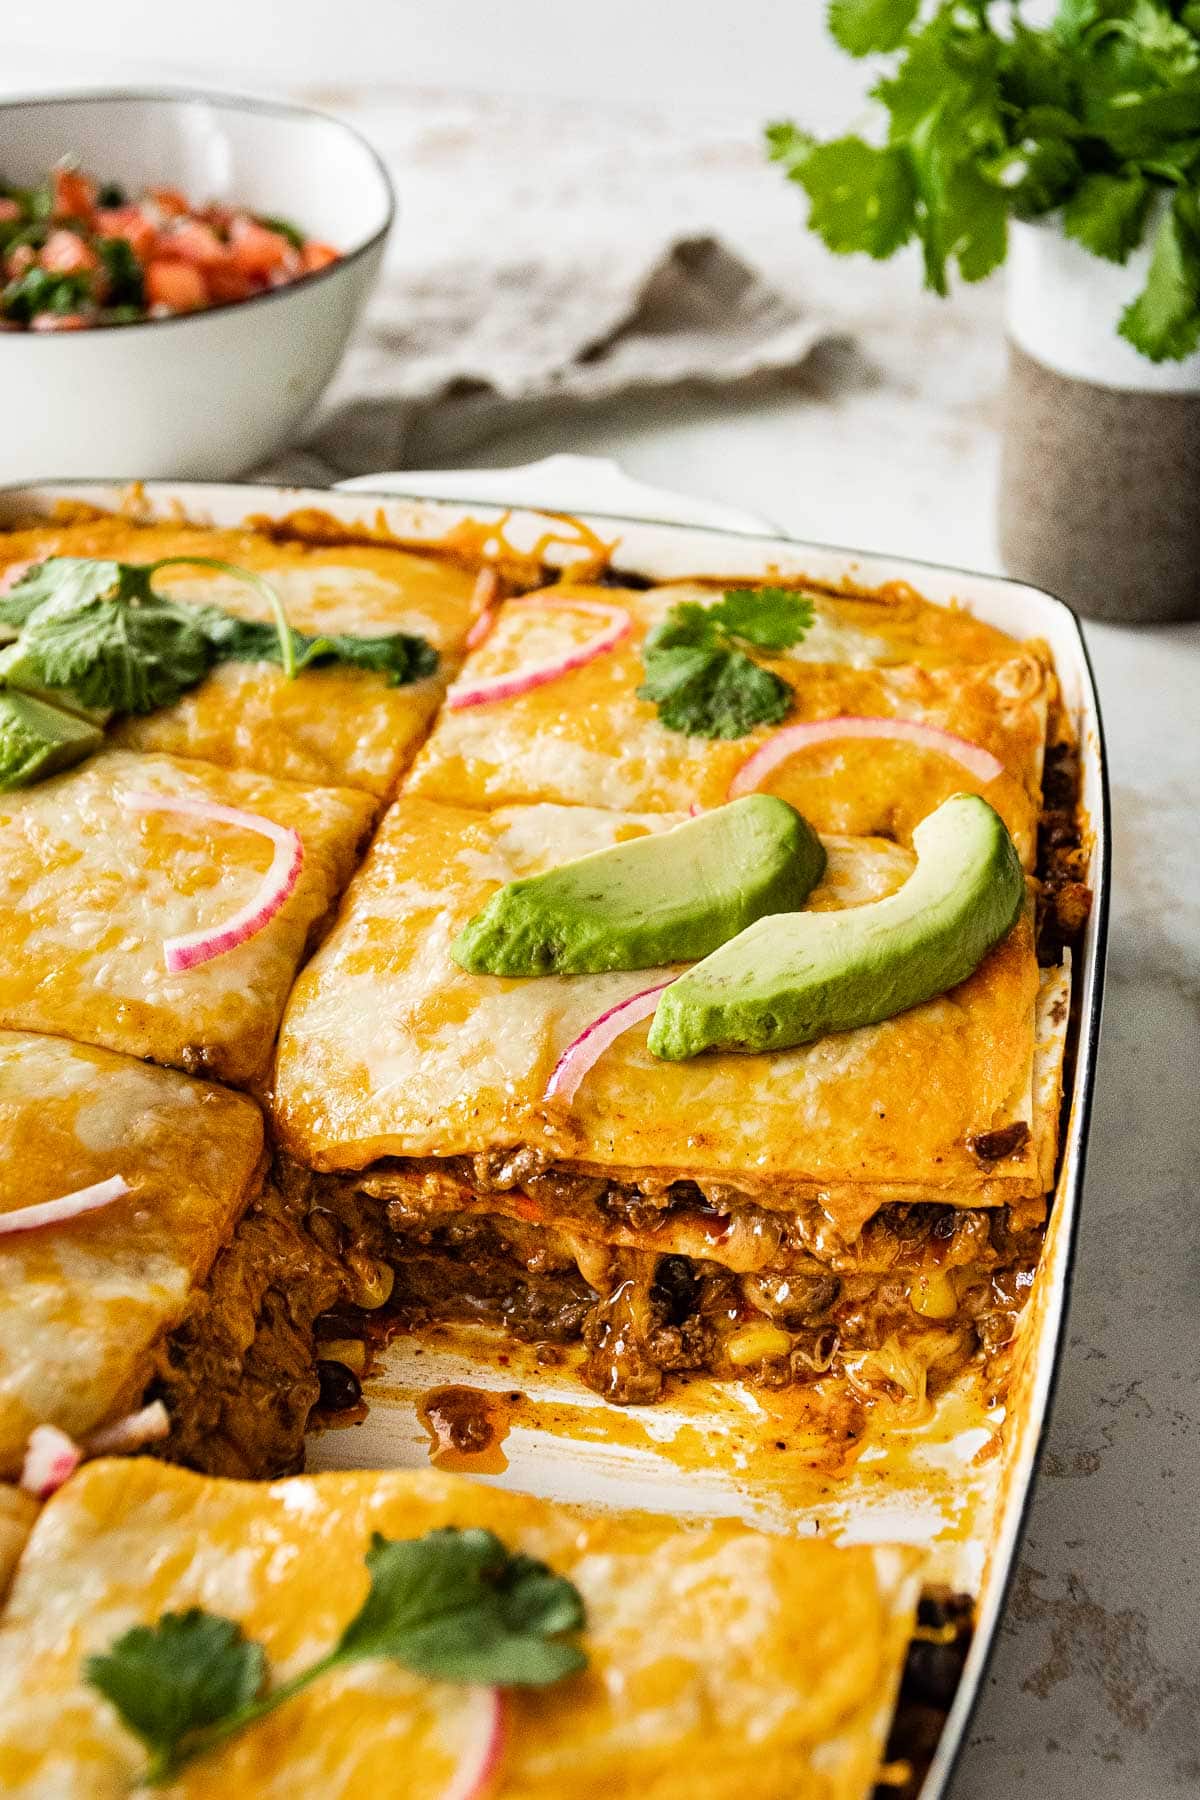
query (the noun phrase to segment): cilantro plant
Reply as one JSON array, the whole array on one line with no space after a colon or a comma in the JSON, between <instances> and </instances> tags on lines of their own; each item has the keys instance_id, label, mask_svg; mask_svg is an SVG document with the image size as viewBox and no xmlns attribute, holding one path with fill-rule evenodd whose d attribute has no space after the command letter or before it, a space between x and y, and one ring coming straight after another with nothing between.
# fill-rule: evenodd
<instances>
[{"instance_id":1,"label":"cilantro plant","mask_svg":"<svg viewBox=\"0 0 1200 1800\"><path fill-rule=\"evenodd\" d=\"M829 0L828 21L833 37L850 55L890 57L871 91L885 125L876 142L854 134L821 143L794 123L777 122L766 129L770 153L810 197L809 223L832 251L886 258L915 238L922 246L926 286L945 295L952 264L968 282L986 277L1005 257L1008 219L1033 220L1059 211L1064 232L1095 256L1121 263L1152 232L1150 265L1144 289L1125 310L1116 329L1151 361L1184 358L1200 347L1200 0L1060 0L1053 23L1037 29L1024 21L1018 0Z\"/></svg>"},{"instance_id":2,"label":"cilantro plant","mask_svg":"<svg viewBox=\"0 0 1200 1800\"><path fill-rule=\"evenodd\" d=\"M512 1553L488 1530L445 1528L412 1540L389 1540L375 1533L365 1559L371 1583L362 1606L325 1656L273 1688L267 1688L266 1654L233 1620L197 1609L163 1615L154 1626L133 1626L104 1653L86 1658L84 1679L114 1706L124 1723L145 1745L150 1757L142 1778L148 1785L165 1785L187 1764L269 1715L330 1671L364 1659L391 1659L430 1680L508 1686L547 1686L586 1667L586 1655L569 1637L586 1624L582 1599L573 1584L530 1557Z\"/></svg>"},{"instance_id":3,"label":"cilantro plant","mask_svg":"<svg viewBox=\"0 0 1200 1800\"><path fill-rule=\"evenodd\" d=\"M637 690L639 697L656 703L660 721L671 730L709 738L741 738L758 725L781 722L791 706L793 690L781 677L752 660L742 645L769 651L784 650L802 639L813 621L812 601L787 589L765 587L727 590L720 601L707 606L692 601L677 603L648 635L643 651L645 680Z\"/></svg>"}]
</instances>

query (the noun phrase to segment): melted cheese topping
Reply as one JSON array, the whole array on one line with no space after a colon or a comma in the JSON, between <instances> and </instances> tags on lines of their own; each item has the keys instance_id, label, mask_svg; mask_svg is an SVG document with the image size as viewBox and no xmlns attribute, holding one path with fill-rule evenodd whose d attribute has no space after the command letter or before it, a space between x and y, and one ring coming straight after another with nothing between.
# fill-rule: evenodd
<instances>
[{"instance_id":1,"label":"melted cheese topping","mask_svg":"<svg viewBox=\"0 0 1200 1800\"><path fill-rule=\"evenodd\" d=\"M1054 682L1038 656L963 615L915 602L907 628L879 602L817 599L813 630L788 654L764 661L793 686L796 698L788 724L846 714L904 718L934 725L990 750L1004 765L1004 774L982 783L952 758L905 743L841 741L807 749L776 770L766 786L800 809L819 830L862 835L882 832L907 842L919 821L955 791L980 791L1006 819L1028 868L1033 866L1047 710ZM573 802L631 810L685 810L694 801L709 807L726 799L731 779L772 732L763 728L736 742L689 737L663 727L652 704L637 698L644 636L680 598L712 600L712 591L694 587L623 593L566 586L554 591L621 604L633 614L636 630L621 646L565 676L511 699L443 713L411 773L409 791L449 802L484 807L531 801ZM467 658L463 677L491 677L547 660L595 635L596 619L572 610L524 607L519 600L503 610L492 635ZM931 651L967 655L957 633L982 633L991 660L924 663ZM861 621L874 608L873 632Z\"/></svg>"},{"instance_id":2,"label":"melted cheese topping","mask_svg":"<svg viewBox=\"0 0 1200 1800\"><path fill-rule=\"evenodd\" d=\"M332 935L295 986L282 1031L276 1086L277 1118L288 1149L318 1169L359 1168L383 1156L446 1155L528 1143L558 1160L614 1171L642 1168L727 1177L752 1188L809 1183L851 1237L884 1198L947 1198L948 1187L970 1205L1041 1191L1035 1145L985 1171L968 1147L968 1137L1032 1118L1033 1021L1038 978L1029 919L1024 919L961 987L893 1019L774 1055L713 1054L682 1063L659 1062L646 1050L647 1021L622 1034L588 1073L569 1113L542 1099L551 1070L567 1045L606 1009L654 982L652 971L522 980L467 974L448 955L453 937L501 883L676 821L546 805L478 814L406 797L389 812ZM829 875L810 905L857 903L895 890L911 865L910 852L866 840L831 840Z\"/></svg>"},{"instance_id":3,"label":"melted cheese topping","mask_svg":"<svg viewBox=\"0 0 1200 1800\"><path fill-rule=\"evenodd\" d=\"M117 518L0 536L0 570L10 562L56 555L102 556L137 563L180 554L218 558L261 573L275 583L293 627L313 636L324 632L372 636L404 631L425 637L440 653L436 676L404 687L389 687L381 674L355 669L311 669L291 683L271 663L225 664L172 707L117 722L111 733L116 742L135 748L163 751L309 784L358 786L380 797L390 795L423 737L459 658L470 621L471 576L453 564L383 547L316 548L275 542L254 532L133 526ZM160 572L155 586L176 598L214 605L241 617L269 621L271 609L248 584L214 571L181 567Z\"/></svg>"},{"instance_id":4,"label":"melted cheese topping","mask_svg":"<svg viewBox=\"0 0 1200 1800\"><path fill-rule=\"evenodd\" d=\"M545 1690L510 1690L507 1753L493 1792L499 1800L602 1800L634 1792L663 1800L739 1800L747 1792L806 1800L866 1800L878 1765L912 1622L921 1558L907 1548L835 1548L821 1539L767 1536L726 1520L680 1529L662 1517L587 1516L436 1472L326 1475L265 1485L208 1480L146 1460L91 1463L46 1506L24 1555L0 1629L0 1786L6 1795L74 1800L124 1800L144 1757L111 1708L80 1682L80 1661L131 1626L195 1604L236 1619L265 1647L274 1680L285 1679L329 1648L368 1588L363 1556L373 1531L395 1539L450 1525L490 1527L510 1547L546 1561L578 1586L586 1603L588 1672ZM253 1793L265 1800L359 1800L370 1794L442 1792L450 1767L409 1756L415 1744L437 1759L428 1720L451 1702L453 1691L374 1661L325 1678L229 1745L195 1762L170 1788L182 1800Z\"/></svg>"},{"instance_id":5,"label":"melted cheese topping","mask_svg":"<svg viewBox=\"0 0 1200 1800\"><path fill-rule=\"evenodd\" d=\"M262 1115L250 1099L176 1073L55 1038L0 1031L0 1214L57 1197L118 1174L131 1191L111 1205L67 1223L0 1239L0 1475L16 1474L30 1429L51 1422L77 1438L137 1406L150 1375L155 1342L179 1319L191 1287L202 1281L257 1185L263 1146Z\"/></svg>"},{"instance_id":6,"label":"melted cheese topping","mask_svg":"<svg viewBox=\"0 0 1200 1800\"><path fill-rule=\"evenodd\" d=\"M245 1084L267 1066L286 996L314 925L324 917L349 875L375 806L371 797L348 789L312 789L172 758L110 751L73 771L23 792L0 795L0 1027L47 1031ZM255 812L300 832L305 861L296 889L265 929L235 949L187 972L166 972L163 939L219 925L249 899L270 863L271 844L257 833L170 813L135 815L122 802L123 794L146 790L194 795Z\"/></svg>"}]
</instances>

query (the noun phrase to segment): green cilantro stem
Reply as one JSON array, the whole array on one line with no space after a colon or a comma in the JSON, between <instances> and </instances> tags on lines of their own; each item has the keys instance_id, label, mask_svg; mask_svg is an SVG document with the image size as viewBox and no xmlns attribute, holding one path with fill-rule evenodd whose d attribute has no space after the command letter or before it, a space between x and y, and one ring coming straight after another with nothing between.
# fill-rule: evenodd
<instances>
[{"instance_id":1,"label":"green cilantro stem","mask_svg":"<svg viewBox=\"0 0 1200 1800\"><path fill-rule=\"evenodd\" d=\"M209 1753L244 1730L269 1716L327 1673L357 1659L345 1655L336 1647L323 1657L271 1691L239 1708L217 1724L207 1727L151 1755L142 1777L142 1784L153 1787L164 1786L171 1782L187 1764Z\"/></svg>"},{"instance_id":2,"label":"green cilantro stem","mask_svg":"<svg viewBox=\"0 0 1200 1800\"><path fill-rule=\"evenodd\" d=\"M150 565L147 578L151 579L158 570L172 566L187 566L208 568L234 576L256 589L269 604L279 637L281 666L288 681L296 679L297 672L294 635L282 599L274 585L258 573L220 559L203 557L173 556L159 560Z\"/></svg>"}]
</instances>

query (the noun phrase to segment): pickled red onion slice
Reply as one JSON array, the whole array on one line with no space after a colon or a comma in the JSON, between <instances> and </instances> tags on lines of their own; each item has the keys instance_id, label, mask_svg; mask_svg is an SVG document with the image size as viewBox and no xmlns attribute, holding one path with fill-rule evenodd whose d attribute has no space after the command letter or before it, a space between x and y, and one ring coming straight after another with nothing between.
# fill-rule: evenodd
<instances>
[{"instance_id":1,"label":"pickled red onion slice","mask_svg":"<svg viewBox=\"0 0 1200 1800\"><path fill-rule=\"evenodd\" d=\"M305 855L299 833L255 813L190 796L140 792L125 795L125 804L137 812L172 812L248 830L267 838L274 846L273 861L252 898L222 924L164 941L165 965L170 973L182 972L225 954L261 932L290 897L298 882Z\"/></svg>"},{"instance_id":2,"label":"pickled red onion slice","mask_svg":"<svg viewBox=\"0 0 1200 1800\"><path fill-rule=\"evenodd\" d=\"M987 783L1003 773L1003 764L986 749L940 728L913 720L843 715L824 720L804 722L783 729L758 748L734 776L727 791L730 800L755 791L778 765L803 749L816 744L850 738L903 740L956 760L980 781Z\"/></svg>"},{"instance_id":3,"label":"pickled red onion slice","mask_svg":"<svg viewBox=\"0 0 1200 1800\"><path fill-rule=\"evenodd\" d=\"M19 1483L22 1489L40 1499L46 1499L65 1483L83 1459L83 1449L64 1432L52 1425L44 1424L33 1428L28 1440Z\"/></svg>"},{"instance_id":4,"label":"pickled red onion slice","mask_svg":"<svg viewBox=\"0 0 1200 1800\"><path fill-rule=\"evenodd\" d=\"M586 1074L608 1046L634 1024L653 1013L658 1003L658 997L675 977L671 977L632 996L612 1007L595 1019L576 1037L559 1058L545 1090L544 1098L560 1097L569 1104Z\"/></svg>"},{"instance_id":5,"label":"pickled red onion slice","mask_svg":"<svg viewBox=\"0 0 1200 1800\"><path fill-rule=\"evenodd\" d=\"M0 1235L13 1234L66 1222L108 1205L129 1192L128 1183L120 1176L115 1176L45 1202L28 1205L0 1215Z\"/></svg>"},{"instance_id":6,"label":"pickled red onion slice","mask_svg":"<svg viewBox=\"0 0 1200 1800\"><path fill-rule=\"evenodd\" d=\"M497 1688L479 1688L471 1690L476 1701L469 1740L464 1746L462 1760L443 1793L442 1800L481 1800L493 1793L503 1759L507 1736L507 1724L503 1693Z\"/></svg>"},{"instance_id":7,"label":"pickled red onion slice","mask_svg":"<svg viewBox=\"0 0 1200 1800\"><path fill-rule=\"evenodd\" d=\"M447 692L447 706L456 710L514 697L555 680L615 648L632 630L633 618L625 608L604 603L576 599L570 596L539 596L510 601L511 606L568 608L607 620L605 628L580 645L542 662L495 677L469 678L452 685Z\"/></svg>"},{"instance_id":8,"label":"pickled red onion slice","mask_svg":"<svg viewBox=\"0 0 1200 1800\"><path fill-rule=\"evenodd\" d=\"M170 1431L170 1420L165 1404L158 1399L139 1410L124 1416L91 1434L85 1443L86 1456L100 1456L138 1450L146 1444L166 1438Z\"/></svg>"},{"instance_id":9,"label":"pickled red onion slice","mask_svg":"<svg viewBox=\"0 0 1200 1800\"><path fill-rule=\"evenodd\" d=\"M471 597L471 606L476 615L465 637L466 649L474 649L490 635L496 621L495 603L499 592L499 576L494 567L486 566L479 571Z\"/></svg>"}]
</instances>

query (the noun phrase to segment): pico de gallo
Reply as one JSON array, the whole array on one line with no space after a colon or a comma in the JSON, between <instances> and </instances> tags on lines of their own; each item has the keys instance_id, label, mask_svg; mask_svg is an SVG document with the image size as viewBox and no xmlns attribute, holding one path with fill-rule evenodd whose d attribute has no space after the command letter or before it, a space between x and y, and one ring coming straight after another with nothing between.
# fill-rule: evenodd
<instances>
[{"instance_id":1,"label":"pico de gallo","mask_svg":"<svg viewBox=\"0 0 1200 1800\"><path fill-rule=\"evenodd\" d=\"M0 330L69 331L96 325L134 323L179 315L242 300L289 283L339 260L336 248L307 236L293 223L224 204L194 205L177 187L151 187L132 199L120 185L100 181L64 161L40 185L24 188L0 182Z\"/></svg>"}]
</instances>

